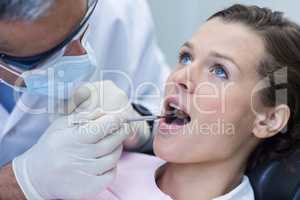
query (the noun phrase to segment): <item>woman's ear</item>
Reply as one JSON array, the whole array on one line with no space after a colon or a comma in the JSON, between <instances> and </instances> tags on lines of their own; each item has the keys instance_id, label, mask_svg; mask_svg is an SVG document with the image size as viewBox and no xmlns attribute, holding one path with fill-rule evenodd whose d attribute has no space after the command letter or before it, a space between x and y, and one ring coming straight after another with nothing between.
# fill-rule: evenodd
<instances>
[{"instance_id":1,"label":"woman's ear","mask_svg":"<svg viewBox=\"0 0 300 200\"><path fill-rule=\"evenodd\" d=\"M265 113L257 114L256 118L254 123L253 132L255 136L262 139L269 138L275 135L285 128L289 119L290 115L290 110L288 106L283 104L278 106L274 108L268 109Z\"/></svg>"}]
</instances>

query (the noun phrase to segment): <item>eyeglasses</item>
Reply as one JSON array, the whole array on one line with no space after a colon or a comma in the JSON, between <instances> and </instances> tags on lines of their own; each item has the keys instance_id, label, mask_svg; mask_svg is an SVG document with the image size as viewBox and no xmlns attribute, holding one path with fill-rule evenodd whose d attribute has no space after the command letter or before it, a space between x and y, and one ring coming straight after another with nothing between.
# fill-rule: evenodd
<instances>
[{"instance_id":1,"label":"eyeglasses","mask_svg":"<svg viewBox=\"0 0 300 200\"><path fill-rule=\"evenodd\" d=\"M45 52L38 55L27 57L17 57L11 56L4 54L0 54L0 59L2 62L15 67L25 70L30 70L35 68L41 63L48 59L53 55L62 49L75 39L77 35L81 33L83 29L86 29L86 26L92 14L95 9L98 2L98 0L88 0L88 9L85 16L84 17L81 22L75 30L63 41L59 44L53 48Z\"/></svg>"},{"instance_id":2,"label":"eyeglasses","mask_svg":"<svg viewBox=\"0 0 300 200\"><path fill-rule=\"evenodd\" d=\"M3 54L0 54L0 81L7 85L11 87L17 86L18 87L26 88L26 86L21 75L24 71L36 69L40 65L50 60L56 60L64 54L65 50L69 44L76 40L80 40L84 47L84 45L86 38L85 38L88 28L88 24L89 20L97 5L98 0L88 0L88 9L84 17L81 22L75 30L62 42L55 47L45 52L38 55L27 57L15 57Z\"/></svg>"}]
</instances>

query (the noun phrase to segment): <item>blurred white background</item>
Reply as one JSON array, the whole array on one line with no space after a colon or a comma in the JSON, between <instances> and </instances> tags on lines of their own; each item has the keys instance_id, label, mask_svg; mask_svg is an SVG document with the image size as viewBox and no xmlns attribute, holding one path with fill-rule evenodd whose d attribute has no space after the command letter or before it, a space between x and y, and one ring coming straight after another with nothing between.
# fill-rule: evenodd
<instances>
[{"instance_id":1,"label":"blurred white background","mask_svg":"<svg viewBox=\"0 0 300 200\"><path fill-rule=\"evenodd\" d=\"M239 0L241 1L233 0L164 0L148 0L153 13L154 20L155 22L159 44L163 51L170 66L174 66L177 60L178 50L185 40L187 40L198 27L202 23L212 14L219 10L227 7L235 3L241 3L243 4L265 6L277 10L284 11L288 17L300 23L300 1L296 0Z\"/></svg>"}]
</instances>

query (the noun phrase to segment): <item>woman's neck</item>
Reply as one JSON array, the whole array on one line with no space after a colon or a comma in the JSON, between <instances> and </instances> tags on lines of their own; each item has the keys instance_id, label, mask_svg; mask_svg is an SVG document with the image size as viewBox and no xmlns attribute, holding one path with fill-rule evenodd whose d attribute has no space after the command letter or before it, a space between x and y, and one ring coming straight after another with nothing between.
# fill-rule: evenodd
<instances>
[{"instance_id":1,"label":"woman's neck","mask_svg":"<svg viewBox=\"0 0 300 200\"><path fill-rule=\"evenodd\" d=\"M165 167L164 171L159 179L159 186L162 191L167 194L175 200L210 200L219 196L221 196L229 192L239 185L242 179L244 171L243 165L240 163L233 164L232 160L231 162L223 162L192 164L176 164L168 163Z\"/></svg>"}]
</instances>

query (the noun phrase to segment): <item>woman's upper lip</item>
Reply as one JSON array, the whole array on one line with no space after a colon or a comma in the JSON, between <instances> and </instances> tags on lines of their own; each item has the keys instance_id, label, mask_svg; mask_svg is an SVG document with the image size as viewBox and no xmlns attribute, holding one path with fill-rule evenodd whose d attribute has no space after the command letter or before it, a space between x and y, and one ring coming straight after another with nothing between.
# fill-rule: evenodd
<instances>
[{"instance_id":1,"label":"woman's upper lip","mask_svg":"<svg viewBox=\"0 0 300 200\"><path fill-rule=\"evenodd\" d=\"M187 111L186 107L183 104L178 97L172 96L170 96L165 99L164 108L165 108L164 112L166 112L167 105L168 107L171 103L179 107L180 107L181 111L182 111L187 114L190 114Z\"/></svg>"}]
</instances>

